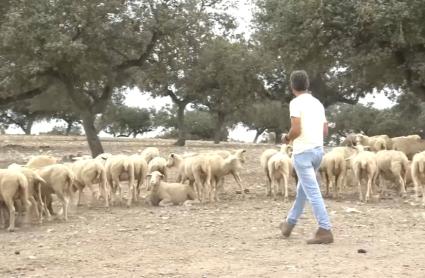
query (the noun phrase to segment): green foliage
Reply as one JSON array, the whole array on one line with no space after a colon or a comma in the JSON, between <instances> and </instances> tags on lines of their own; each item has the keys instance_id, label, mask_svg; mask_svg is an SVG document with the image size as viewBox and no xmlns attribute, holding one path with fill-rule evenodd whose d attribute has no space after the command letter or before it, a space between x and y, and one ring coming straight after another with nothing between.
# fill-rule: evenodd
<instances>
[{"instance_id":1,"label":"green foliage","mask_svg":"<svg viewBox=\"0 0 425 278\"><path fill-rule=\"evenodd\" d=\"M187 132L187 139L196 140L210 140L214 138L215 132L216 120L213 115L206 111L193 110L191 111L186 111L185 116L185 128ZM163 137L170 138L176 138L177 136L178 123L177 122L176 112L177 108L174 106L172 107L164 108L159 111L155 114L154 121L156 127L163 127L169 130ZM220 140L226 140L228 135L227 129L223 129L223 130L220 134Z\"/></svg>"},{"instance_id":2,"label":"green foliage","mask_svg":"<svg viewBox=\"0 0 425 278\"><path fill-rule=\"evenodd\" d=\"M127 137L131 136L135 137L139 134L142 134L146 132L152 131L151 111L143 108L129 107L122 105L111 105L107 110L101 117L100 121L104 131L114 136L123 136Z\"/></svg>"},{"instance_id":3,"label":"green foliage","mask_svg":"<svg viewBox=\"0 0 425 278\"><path fill-rule=\"evenodd\" d=\"M30 105L29 101L24 101L19 103L14 104L0 110L0 123L6 128L9 126L15 126L20 128L26 134L31 134L31 130L33 125L36 121L41 120L45 115L44 111L39 111L31 109L31 105Z\"/></svg>"}]
</instances>

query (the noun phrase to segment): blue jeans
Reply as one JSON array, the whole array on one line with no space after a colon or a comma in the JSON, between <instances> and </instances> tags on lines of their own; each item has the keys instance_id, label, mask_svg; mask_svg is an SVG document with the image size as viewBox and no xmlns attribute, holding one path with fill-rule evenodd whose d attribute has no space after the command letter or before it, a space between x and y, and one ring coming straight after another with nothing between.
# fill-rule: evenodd
<instances>
[{"instance_id":1,"label":"blue jeans","mask_svg":"<svg viewBox=\"0 0 425 278\"><path fill-rule=\"evenodd\" d=\"M327 230L331 230L331 226L329 218L321 193L319 184L317 180L316 173L318 171L324 152L322 147L316 147L316 148L308 150L293 156L293 163L298 177L297 192L295 201L287 217L286 221L291 224L296 224L303 211L307 198L312 207L313 213L320 227Z\"/></svg>"}]
</instances>

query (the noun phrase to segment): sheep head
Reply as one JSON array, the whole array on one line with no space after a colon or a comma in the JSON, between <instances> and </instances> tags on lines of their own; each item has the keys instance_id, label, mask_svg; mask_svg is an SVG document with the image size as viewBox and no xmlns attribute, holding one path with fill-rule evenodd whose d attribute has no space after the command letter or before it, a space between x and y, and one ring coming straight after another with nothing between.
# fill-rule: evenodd
<instances>
[{"instance_id":1,"label":"sheep head","mask_svg":"<svg viewBox=\"0 0 425 278\"><path fill-rule=\"evenodd\" d=\"M245 154L246 154L246 150L244 149L238 149L240 150L236 150L234 154L240 161L240 162L245 163L246 159Z\"/></svg>"},{"instance_id":2,"label":"sheep head","mask_svg":"<svg viewBox=\"0 0 425 278\"><path fill-rule=\"evenodd\" d=\"M147 175L147 178L149 178L149 186L148 190L150 190L152 188L154 189L158 187L161 181L164 177L164 175L158 171L155 171Z\"/></svg>"}]
</instances>

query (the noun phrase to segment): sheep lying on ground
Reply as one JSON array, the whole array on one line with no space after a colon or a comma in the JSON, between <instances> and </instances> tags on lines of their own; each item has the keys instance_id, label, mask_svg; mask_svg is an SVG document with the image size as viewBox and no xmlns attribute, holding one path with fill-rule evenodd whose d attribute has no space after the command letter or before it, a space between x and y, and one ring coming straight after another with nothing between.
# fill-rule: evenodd
<instances>
[{"instance_id":1,"label":"sheep lying on ground","mask_svg":"<svg viewBox=\"0 0 425 278\"><path fill-rule=\"evenodd\" d=\"M28 183L26 177L21 172L17 170L7 169L0 169L0 203L3 202L8 209L9 217L9 224L8 231L11 232L15 230L15 211L16 211L14 203L15 199L20 199L24 211L27 211L27 209L31 204L28 199ZM4 212L0 210L1 215L0 216L3 223L5 218L3 214Z\"/></svg>"},{"instance_id":2,"label":"sheep lying on ground","mask_svg":"<svg viewBox=\"0 0 425 278\"><path fill-rule=\"evenodd\" d=\"M134 167L134 177L137 182L135 186L134 195L134 200L137 201L140 195L140 192L141 188L145 182L148 172L148 165L143 156L142 156L138 154L134 154L136 155L131 155L130 158L132 160Z\"/></svg>"},{"instance_id":3,"label":"sheep lying on ground","mask_svg":"<svg viewBox=\"0 0 425 278\"><path fill-rule=\"evenodd\" d=\"M423 139L419 139L421 138L416 135L411 135L409 136L392 138L393 144L393 149L401 151L407 155L408 159L412 160L414 155L423 151L425 151L425 140Z\"/></svg>"},{"instance_id":4,"label":"sheep lying on ground","mask_svg":"<svg viewBox=\"0 0 425 278\"><path fill-rule=\"evenodd\" d=\"M127 207L131 206L132 200L135 193L134 190L134 164L132 159L125 155L116 155L108 158L105 165L107 176L107 180L112 190L113 196L115 197L118 188L120 201L121 203L122 199L122 190L120 185L120 181L128 180L128 196ZM111 202L114 201L112 197Z\"/></svg>"},{"instance_id":5,"label":"sheep lying on ground","mask_svg":"<svg viewBox=\"0 0 425 278\"><path fill-rule=\"evenodd\" d=\"M148 164L148 173L151 173L155 171L158 171L162 173L164 177L163 176L164 181L167 181L167 160L164 158L157 156L158 157L154 157Z\"/></svg>"},{"instance_id":6,"label":"sheep lying on ground","mask_svg":"<svg viewBox=\"0 0 425 278\"><path fill-rule=\"evenodd\" d=\"M400 188L399 192L401 196L406 196L406 191L405 187L406 181L406 174L408 170L408 161L407 157L404 153L400 151L390 150L383 150L376 153L376 158L378 169L378 175L381 184L381 177L392 180L399 184Z\"/></svg>"},{"instance_id":7,"label":"sheep lying on ground","mask_svg":"<svg viewBox=\"0 0 425 278\"><path fill-rule=\"evenodd\" d=\"M291 159L286 153L282 152L278 152L271 157L268 161L268 176L271 179L270 186L268 189L269 193L271 193L273 187L273 196L276 201L276 197L280 192L284 197L284 201L288 201L288 184L289 178L292 172L292 166Z\"/></svg>"},{"instance_id":8,"label":"sheep lying on ground","mask_svg":"<svg viewBox=\"0 0 425 278\"><path fill-rule=\"evenodd\" d=\"M66 222L68 219L68 208L73 192L75 188L73 186L75 178L73 173L67 166L59 164L51 165L42 168L37 171L39 175L46 183L41 185L41 193L45 207L44 210L49 219L51 216L51 210L52 212L51 203L52 203L51 194L55 194L62 204L64 219Z\"/></svg>"},{"instance_id":9,"label":"sheep lying on ground","mask_svg":"<svg viewBox=\"0 0 425 278\"><path fill-rule=\"evenodd\" d=\"M411 169L411 173L415 188L416 199L419 200L419 187L421 187L422 195L422 205L425 206L425 151L415 155L413 158Z\"/></svg>"},{"instance_id":10,"label":"sheep lying on ground","mask_svg":"<svg viewBox=\"0 0 425 278\"><path fill-rule=\"evenodd\" d=\"M391 149L392 147L392 142L389 136L387 135L380 135L372 136L370 137L362 134L358 134L355 136L356 144L360 144L364 146L369 146L370 150L376 152L380 150Z\"/></svg>"},{"instance_id":11,"label":"sheep lying on ground","mask_svg":"<svg viewBox=\"0 0 425 278\"><path fill-rule=\"evenodd\" d=\"M351 162L351 166L358 184L359 201L363 201L368 202L372 193L372 186L374 185L378 172L378 168L376 160L376 154L370 151L366 151L362 145L357 145L357 154L356 154L350 158ZM366 178L367 184L366 195L364 199L362 189L362 180Z\"/></svg>"},{"instance_id":12,"label":"sheep lying on ground","mask_svg":"<svg viewBox=\"0 0 425 278\"><path fill-rule=\"evenodd\" d=\"M46 183L34 170L15 164L8 165L8 169L11 169L19 171L24 175L27 181L28 185L28 199L31 204L31 210L34 210L38 223L42 224L42 210L44 206L41 196L41 186Z\"/></svg>"},{"instance_id":13,"label":"sheep lying on ground","mask_svg":"<svg viewBox=\"0 0 425 278\"><path fill-rule=\"evenodd\" d=\"M28 168L37 169L41 168L42 167L55 164L58 162L57 159L51 156L47 155L37 155L39 156L35 156L30 159L25 166Z\"/></svg>"},{"instance_id":14,"label":"sheep lying on ground","mask_svg":"<svg viewBox=\"0 0 425 278\"><path fill-rule=\"evenodd\" d=\"M147 175L150 179L149 183L151 188L151 192L149 198L150 203L155 206L179 205L188 201L189 200L195 200L195 193L193 189L189 185L180 183L170 183L163 181L163 174L158 171L154 171Z\"/></svg>"},{"instance_id":15,"label":"sheep lying on ground","mask_svg":"<svg viewBox=\"0 0 425 278\"><path fill-rule=\"evenodd\" d=\"M78 201L77 205L80 205L82 194L85 187L88 187L92 193L92 201L88 204L89 208L94 199L99 200L100 196L102 195L105 201L105 206L109 208L109 191L107 187L107 183L106 172L105 168L101 161L97 159L89 159L85 160L79 160L70 165L70 167L73 172L75 176L75 181L74 179L75 186L79 192L78 197ZM99 184L99 190L95 189L95 184Z\"/></svg>"},{"instance_id":16,"label":"sheep lying on ground","mask_svg":"<svg viewBox=\"0 0 425 278\"><path fill-rule=\"evenodd\" d=\"M154 158L159 156L159 149L155 147L148 147L142 151L140 155L145 159L146 163L149 163Z\"/></svg>"}]
</instances>

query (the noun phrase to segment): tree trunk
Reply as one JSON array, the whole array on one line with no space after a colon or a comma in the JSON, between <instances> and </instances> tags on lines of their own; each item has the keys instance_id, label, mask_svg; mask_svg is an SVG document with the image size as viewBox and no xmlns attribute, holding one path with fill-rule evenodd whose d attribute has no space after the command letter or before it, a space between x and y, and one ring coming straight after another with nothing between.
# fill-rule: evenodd
<instances>
[{"instance_id":1,"label":"tree trunk","mask_svg":"<svg viewBox=\"0 0 425 278\"><path fill-rule=\"evenodd\" d=\"M185 145L186 135L186 129L184 119L184 115L185 108L187 104L184 102L182 103L177 103L178 107L177 114L178 136L178 140L175 143L176 146L183 146Z\"/></svg>"},{"instance_id":2,"label":"tree trunk","mask_svg":"<svg viewBox=\"0 0 425 278\"><path fill-rule=\"evenodd\" d=\"M33 120L29 120L23 127L21 127L26 135L31 135L32 125L33 127L34 122Z\"/></svg>"},{"instance_id":3,"label":"tree trunk","mask_svg":"<svg viewBox=\"0 0 425 278\"><path fill-rule=\"evenodd\" d=\"M261 128L260 129L256 129L256 133L255 137L253 141L253 143L256 143L259 137L265 130L266 129Z\"/></svg>"},{"instance_id":4,"label":"tree trunk","mask_svg":"<svg viewBox=\"0 0 425 278\"><path fill-rule=\"evenodd\" d=\"M218 112L217 115L217 119L215 131L214 138L214 144L219 144L221 140L222 130L224 125L225 119L225 114L221 112Z\"/></svg>"},{"instance_id":5,"label":"tree trunk","mask_svg":"<svg viewBox=\"0 0 425 278\"><path fill-rule=\"evenodd\" d=\"M104 151L99 138L97 134L96 129L94 123L95 118L93 114L82 115L83 126L86 136L87 141L91 152L92 156L95 157L104 152Z\"/></svg>"},{"instance_id":6,"label":"tree trunk","mask_svg":"<svg viewBox=\"0 0 425 278\"><path fill-rule=\"evenodd\" d=\"M70 133L73 125L73 122L67 122L67 127L65 133L66 136L69 136Z\"/></svg>"}]
</instances>

